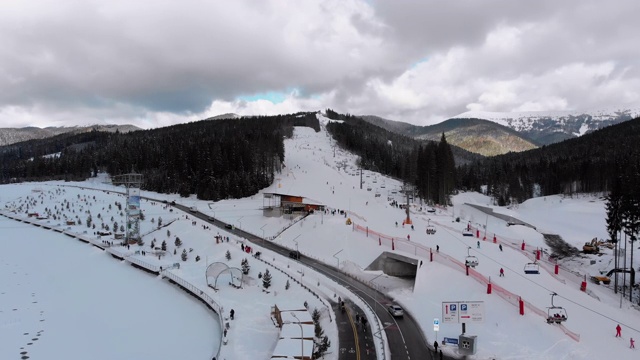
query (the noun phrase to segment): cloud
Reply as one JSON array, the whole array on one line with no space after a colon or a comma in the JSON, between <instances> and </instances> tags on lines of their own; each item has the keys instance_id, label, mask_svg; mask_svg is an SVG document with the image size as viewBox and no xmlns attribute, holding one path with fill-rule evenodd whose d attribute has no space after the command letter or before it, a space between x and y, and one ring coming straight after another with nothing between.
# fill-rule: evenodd
<instances>
[{"instance_id":1,"label":"cloud","mask_svg":"<svg viewBox=\"0 0 640 360\"><path fill-rule=\"evenodd\" d=\"M204 118L226 112L244 114L279 113L330 108L354 114L372 114L417 124L430 124L471 109L493 111L578 109L636 104L640 95L639 59L640 25L633 17L640 12L640 2L621 0L614 5L593 0L517 2L501 0L442 2L438 1L286 0L212 2L197 0L172 1L8 0L0 7L0 123L10 126L127 122L152 127Z\"/></svg>"}]
</instances>

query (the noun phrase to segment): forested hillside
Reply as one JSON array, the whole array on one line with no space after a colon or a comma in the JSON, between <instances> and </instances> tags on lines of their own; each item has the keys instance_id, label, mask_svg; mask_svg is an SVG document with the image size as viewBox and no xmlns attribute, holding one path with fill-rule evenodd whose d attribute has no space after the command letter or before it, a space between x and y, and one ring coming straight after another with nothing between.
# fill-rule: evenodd
<instances>
[{"instance_id":1,"label":"forested hillside","mask_svg":"<svg viewBox=\"0 0 640 360\"><path fill-rule=\"evenodd\" d=\"M319 131L319 124L314 113L202 121L124 134L96 132L74 135L62 135L41 140L34 140L0 148L0 181L4 183L51 179L82 180L101 170L117 175L134 171L144 175L143 189L165 193L178 193L184 196L195 194L201 199L216 200L249 196L272 183L275 171L279 170L284 159L284 138L292 136L293 126L309 126Z\"/></svg>"},{"instance_id":2,"label":"forested hillside","mask_svg":"<svg viewBox=\"0 0 640 360\"><path fill-rule=\"evenodd\" d=\"M455 182L455 163L452 151L443 134L439 143L431 141L420 141L388 131L354 116L339 114L330 109L326 111L329 118L344 122L332 122L327 125L327 129L342 147L360 156L360 165L365 169L376 171L402 180L411 185L415 185L419 196L426 200L441 204L447 204L449 196L454 190Z\"/></svg>"},{"instance_id":3,"label":"forested hillside","mask_svg":"<svg viewBox=\"0 0 640 360\"><path fill-rule=\"evenodd\" d=\"M533 150L519 153L511 153L484 159L458 167L458 187L473 190L480 190L480 185L488 185L488 192L497 199L499 204L505 204L511 201L520 202L535 196L563 193L610 191L614 183L623 180L625 184L638 184L640 180L639 166L640 162L640 117L620 124L615 125L572 139Z\"/></svg>"}]
</instances>

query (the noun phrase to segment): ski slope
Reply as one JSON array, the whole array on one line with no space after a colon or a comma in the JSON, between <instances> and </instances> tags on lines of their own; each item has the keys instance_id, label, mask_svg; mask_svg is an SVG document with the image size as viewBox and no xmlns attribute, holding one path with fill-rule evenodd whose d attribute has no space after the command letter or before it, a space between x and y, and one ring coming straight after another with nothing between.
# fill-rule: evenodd
<instances>
[{"instance_id":1,"label":"ski slope","mask_svg":"<svg viewBox=\"0 0 640 360\"><path fill-rule=\"evenodd\" d=\"M429 342L459 335L462 327L457 324L441 324L438 334L433 331L433 318L442 318L442 301L484 301L486 311L484 324L467 324L467 334L477 335L479 349L474 359L591 359L612 357L618 359L635 359L639 354L629 348L629 337L640 338L640 314L636 308L604 286L587 282L588 293L579 290L579 279L571 271L589 274L611 267L611 250L604 249L604 255L562 262L560 275L555 276L541 267L540 274L524 275L523 267L532 261L533 249L543 249L543 260L549 257L541 232L560 234L571 245L579 246L594 237L606 238L604 201L596 196L566 198L555 196L533 199L511 209L492 206L489 197L475 193L462 193L453 198L454 207L436 209L435 213L429 213L427 205L412 204L411 213L414 229L401 225L406 216L403 209L391 205L392 200L402 203L401 182L367 170L362 172L362 186L355 156L338 148L323 127L319 133L307 128L296 128L293 138L285 141L285 166L272 185L256 195L242 199L212 202L142 191L143 196L172 200L187 206L196 206L198 210L249 232L303 253L361 278L389 294L419 321ZM254 301L230 291L222 291L210 294L242 314L252 340L250 344L234 337L230 358L241 359L269 358L276 345L277 334L263 317L269 305L289 298L282 288L285 278L278 278L280 295L269 294L272 298ZM155 237L160 238L180 236L184 244L202 257L204 264L223 260L226 249L236 252L242 239L232 239L231 244L216 244L211 238L224 230L202 228L200 221L193 225L185 215L172 213L161 204L142 204L147 218L180 219L170 225L171 236L165 236L164 230L146 235L144 239L147 244ZM85 187L51 199L49 205L60 204L65 197L74 200L81 196L90 197L113 189L112 185L89 181L81 183L56 183L12 185L2 186L2 205L20 203L37 185L45 189L72 185ZM298 218L263 216L262 208L269 203L261 193L276 193L303 196L307 202L325 204L329 209L328 213L317 212L302 220ZM394 251L423 261L414 283L365 269L384 251ZM562 326L550 325L534 309L545 311L551 304L551 292L557 293L555 304L565 308L570 319ZM511 226L466 204L479 204L534 225L536 230L523 226ZM206 286L202 264L190 263L177 273L195 283ZM468 253L478 257L479 264L469 277L455 262L463 262ZM527 304L524 315L520 315L518 307L498 294L500 289L522 298ZM274 256L272 260L296 274L302 275L295 261ZM330 300L338 290L319 278L320 292ZM468 226L480 229L480 238L462 236L463 230ZM623 326L623 339L614 338L617 323ZM325 329L337 347L336 329ZM446 353L456 354L458 349L449 345L441 347ZM426 235L426 225L436 226L436 235ZM489 280L493 286L493 294L487 294L487 286L482 279ZM429 251L440 248L430 263ZM523 240L526 244L526 252L518 250ZM498 277L500 267L505 269L505 277ZM315 302L312 307L323 307L322 302ZM251 351L250 345L257 346L259 351ZM323 124L330 120L319 115ZM338 358L335 352L326 359ZM369 229L368 234L355 228ZM206 346L205 351L218 351ZM105 198L105 205L114 200ZM263 294L257 290L256 299ZM235 254L232 261L239 261Z\"/></svg>"}]
</instances>

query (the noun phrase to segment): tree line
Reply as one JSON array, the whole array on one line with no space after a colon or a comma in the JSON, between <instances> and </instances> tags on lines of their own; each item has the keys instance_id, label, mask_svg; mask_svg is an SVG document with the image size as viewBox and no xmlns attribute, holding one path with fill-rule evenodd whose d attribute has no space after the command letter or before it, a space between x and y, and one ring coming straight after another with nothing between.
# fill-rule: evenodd
<instances>
[{"instance_id":1,"label":"tree line","mask_svg":"<svg viewBox=\"0 0 640 360\"><path fill-rule=\"evenodd\" d=\"M440 142L418 140L391 132L365 121L358 117L348 114L340 114L328 108L325 112L330 119L341 121L330 122L327 126L327 130L341 147L360 156L358 165L365 169L382 173L403 181L407 184L415 186L418 196L430 203L443 204L449 204L449 198L455 189L456 171L453 153L443 133Z\"/></svg>"},{"instance_id":2,"label":"tree line","mask_svg":"<svg viewBox=\"0 0 640 360\"><path fill-rule=\"evenodd\" d=\"M249 196L270 185L273 181L275 172L280 171L284 160L284 139L292 136L294 126L307 126L320 131L319 123L314 113L300 113L287 115L247 117L238 119L206 120L160 128L126 133L110 133L94 131L88 133L71 135L65 134L41 140L32 140L0 148L0 179L1 183L60 179L67 180L83 180L103 170L113 175L135 172L143 174L143 189L163 193L177 193L183 196L196 194L199 199L216 200Z\"/></svg>"}]
</instances>

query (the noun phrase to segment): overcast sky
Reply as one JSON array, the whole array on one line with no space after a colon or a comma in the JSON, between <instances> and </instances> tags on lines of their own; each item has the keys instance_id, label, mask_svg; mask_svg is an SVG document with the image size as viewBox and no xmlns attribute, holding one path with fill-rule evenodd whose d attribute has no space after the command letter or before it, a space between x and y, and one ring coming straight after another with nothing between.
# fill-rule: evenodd
<instances>
[{"instance_id":1,"label":"overcast sky","mask_svg":"<svg viewBox=\"0 0 640 360\"><path fill-rule=\"evenodd\" d=\"M640 0L495 1L376 0L235 0L231 1L169 0L1 0L0 11L0 127L51 126L105 123L129 123L148 128L196 120L229 112L242 115L287 113L330 108L340 112L363 115L370 114L420 125L433 124L469 110L504 111L573 110L619 107L638 107L640 100L640 20Z\"/></svg>"}]
</instances>

